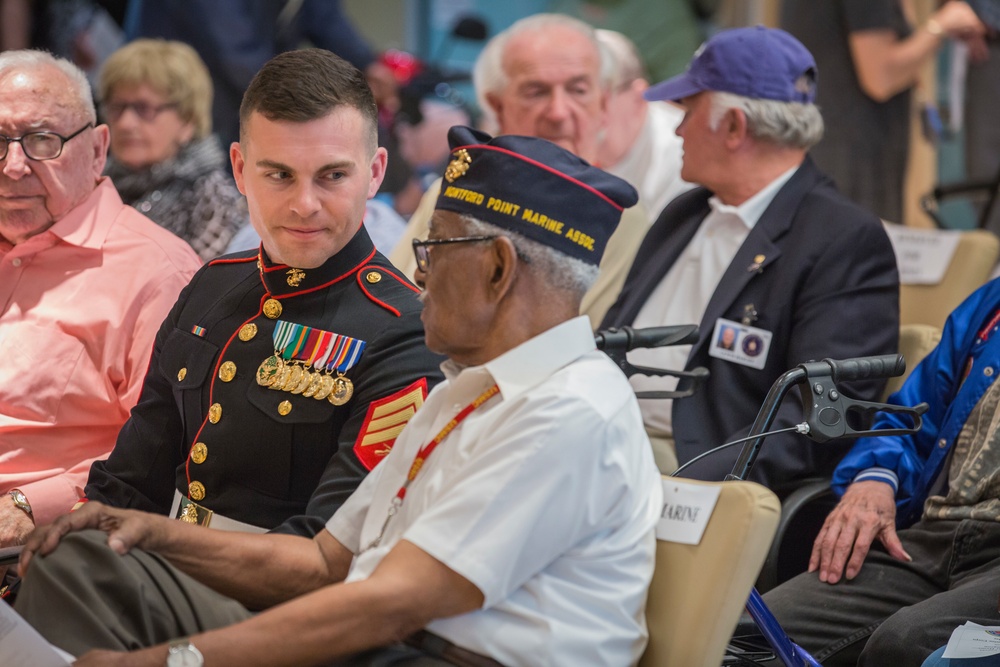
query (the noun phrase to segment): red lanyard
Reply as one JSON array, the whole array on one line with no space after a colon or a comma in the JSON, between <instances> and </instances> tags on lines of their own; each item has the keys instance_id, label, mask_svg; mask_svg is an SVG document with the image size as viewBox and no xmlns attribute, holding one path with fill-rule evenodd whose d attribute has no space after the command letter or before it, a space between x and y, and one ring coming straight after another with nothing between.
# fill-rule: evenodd
<instances>
[{"instance_id":1,"label":"red lanyard","mask_svg":"<svg viewBox=\"0 0 1000 667\"><path fill-rule=\"evenodd\" d=\"M475 410L499 392L498 384L494 384L461 410L457 415L448 422L434 438L418 450L407 476L388 509L386 519L378 535L364 550L372 549L379 544L391 518L397 513L403 502L408 488L418 475L424 464L436 448L458 425Z\"/></svg>"}]
</instances>

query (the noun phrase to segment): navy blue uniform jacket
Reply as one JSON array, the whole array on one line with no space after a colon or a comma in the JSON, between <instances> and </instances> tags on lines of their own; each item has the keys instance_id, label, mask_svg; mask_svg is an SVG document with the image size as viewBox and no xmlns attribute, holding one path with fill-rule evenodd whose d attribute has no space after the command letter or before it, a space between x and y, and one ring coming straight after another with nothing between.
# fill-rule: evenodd
<instances>
[{"instance_id":1,"label":"navy blue uniform jacket","mask_svg":"<svg viewBox=\"0 0 1000 667\"><path fill-rule=\"evenodd\" d=\"M198 481L206 490L199 504L226 517L265 528L310 536L316 533L390 448L399 429L440 376L439 358L425 348L417 291L374 247L363 227L346 246L319 268L304 270L305 276L295 287L289 283L288 266L271 264L265 254L262 271L255 251L219 258L203 267L183 292L159 331L140 398L108 459L94 463L85 492L87 499L164 514L170 510L175 488L187 497L190 482ZM268 294L282 303L280 319L363 340L368 344L356 366L345 374L354 384L354 396L343 406L257 385L255 374L261 362L274 352L273 333L276 320L262 314ZM199 464L189 455L196 441L207 446L207 457ZM219 371L227 360L236 364L236 378L224 382ZM257 325L256 335L244 342L238 334L247 323ZM221 418L214 424L207 418L211 404L221 405Z\"/></svg>"}]
</instances>

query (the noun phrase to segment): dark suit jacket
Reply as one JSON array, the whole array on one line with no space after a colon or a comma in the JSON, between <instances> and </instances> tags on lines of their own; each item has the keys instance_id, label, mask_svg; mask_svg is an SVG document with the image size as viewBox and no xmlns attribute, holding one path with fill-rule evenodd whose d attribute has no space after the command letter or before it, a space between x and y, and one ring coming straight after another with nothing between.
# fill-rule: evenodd
<instances>
[{"instance_id":1,"label":"dark suit jacket","mask_svg":"<svg viewBox=\"0 0 1000 667\"><path fill-rule=\"evenodd\" d=\"M894 353L897 349L899 321L897 269L893 250L879 220L838 194L829 179L808 158L770 204L737 253L710 300L700 325L700 339L693 345L686 367L705 366L712 375L696 395L673 402L673 428L680 462L747 433L771 384L785 371L804 361ZM644 303L683 251L708 213L710 192L700 187L677 198L667 206L645 237L618 300L607 314L601 328L631 324ZM783 434L766 439L752 478L779 490L795 479L830 473L851 443L815 444L798 434ZM751 304L759 318L751 324L774 334L765 367L759 370L708 356L716 319L742 320L745 307ZM731 470L739 449L739 445L697 463L682 476L720 481ZM786 427L803 420L797 393L786 398L773 428ZM844 383L845 394L864 400L876 400L884 385L882 381ZM751 267L757 255L764 257L759 270Z\"/></svg>"}]
</instances>

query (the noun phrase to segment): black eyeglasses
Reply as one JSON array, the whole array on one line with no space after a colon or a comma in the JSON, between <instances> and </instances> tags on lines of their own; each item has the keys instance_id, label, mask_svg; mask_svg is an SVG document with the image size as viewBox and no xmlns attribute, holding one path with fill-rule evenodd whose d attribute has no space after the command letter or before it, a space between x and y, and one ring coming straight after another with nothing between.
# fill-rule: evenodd
<instances>
[{"instance_id":1,"label":"black eyeglasses","mask_svg":"<svg viewBox=\"0 0 1000 667\"><path fill-rule=\"evenodd\" d=\"M10 144L15 142L20 143L27 158L37 161L51 160L59 157L66 142L79 135L88 128L93 127L93 123L88 123L68 136L63 136L53 132L45 131L27 133L19 137L11 137L0 135L0 160L4 160L7 156Z\"/></svg>"},{"instance_id":2,"label":"black eyeglasses","mask_svg":"<svg viewBox=\"0 0 1000 667\"><path fill-rule=\"evenodd\" d=\"M138 117L145 122L152 122L159 114L168 109L177 108L178 104L173 102L160 105L155 105L144 102L113 102L102 105L104 116L110 121L115 122L123 115L126 110L130 109L135 112Z\"/></svg>"},{"instance_id":3,"label":"black eyeglasses","mask_svg":"<svg viewBox=\"0 0 1000 667\"><path fill-rule=\"evenodd\" d=\"M429 271L430 257L430 252L431 246L458 243L483 242L492 240L497 238L497 236L490 236L480 236L460 237L444 239L413 240L412 245L418 268L420 271L425 273Z\"/></svg>"}]
</instances>

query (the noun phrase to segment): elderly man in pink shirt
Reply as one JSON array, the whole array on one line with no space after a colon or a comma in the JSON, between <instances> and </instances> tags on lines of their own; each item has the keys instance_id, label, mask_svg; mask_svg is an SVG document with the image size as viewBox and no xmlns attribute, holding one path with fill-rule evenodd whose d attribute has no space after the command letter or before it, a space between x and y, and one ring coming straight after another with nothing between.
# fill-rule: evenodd
<instances>
[{"instance_id":1,"label":"elderly man in pink shirt","mask_svg":"<svg viewBox=\"0 0 1000 667\"><path fill-rule=\"evenodd\" d=\"M139 395L157 329L182 288L201 264L188 245L122 202L113 184L101 175L110 138L107 125L98 125L89 85L84 75L71 63L34 50L0 52L0 547L20 543L32 528L70 510L82 493L92 460L106 457Z\"/></svg>"}]
</instances>

